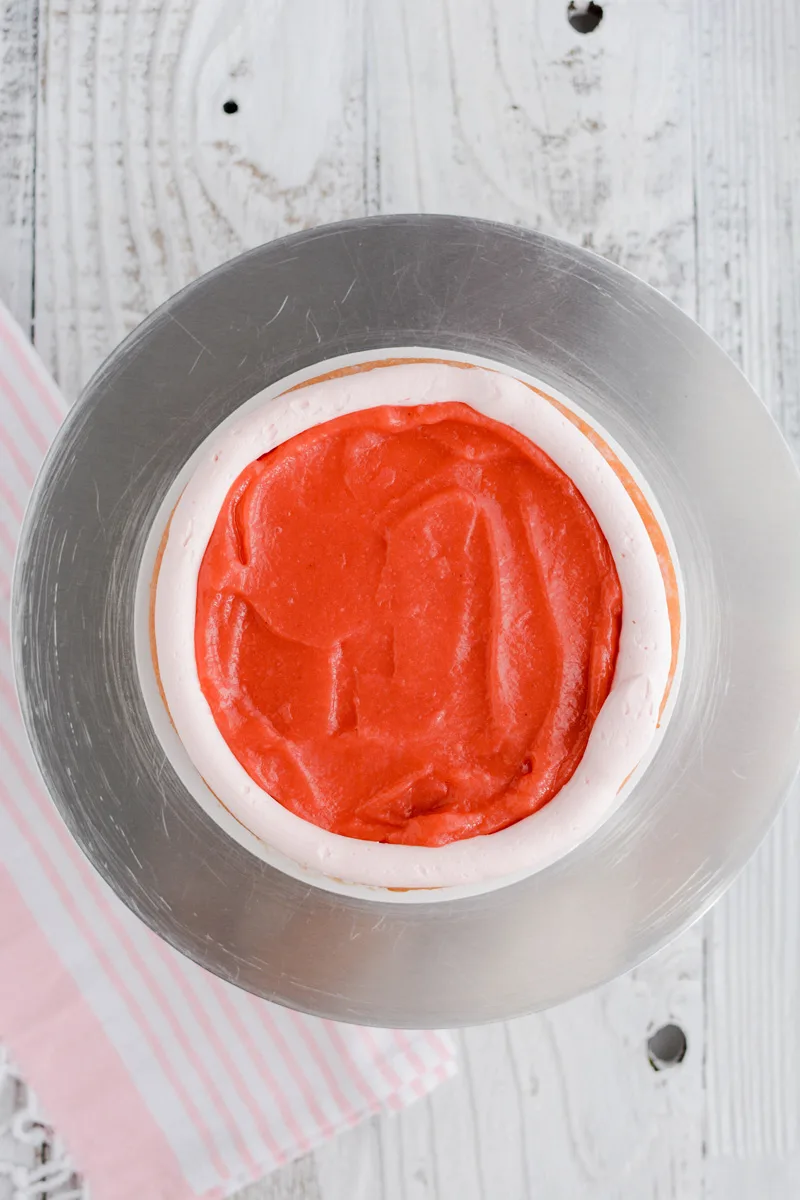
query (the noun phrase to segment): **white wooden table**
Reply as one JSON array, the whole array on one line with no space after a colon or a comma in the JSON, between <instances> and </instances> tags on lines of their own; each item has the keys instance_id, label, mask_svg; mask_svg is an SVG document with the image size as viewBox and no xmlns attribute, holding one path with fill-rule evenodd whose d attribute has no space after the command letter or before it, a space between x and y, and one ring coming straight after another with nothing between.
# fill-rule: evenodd
<instances>
[{"instance_id":1,"label":"white wooden table","mask_svg":"<svg viewBox=\"0 0 800 1200\"><path fill-rule=\"evenodd\" d=\"M251 245L316 223L379 211L451 211L522 223L592 247L651 281L703 324L741 365L800 450L800 14L795 0L607 0L599 28L582 37L566 21L566 0L38 0L0 0L0 293L27 327L67 393L74 395L107 352L151 309L193 277ZM649 1200L794 1200L800 1189L800 806L791 801L753 864L713 913L642 969L554 1012L461 1034L461 1077L399 1117L377 1119L243 1194L251 1200ZM647 1037L668 1021L685 1030L689 1049L682 1064L657 1072L648 1063Z\"/></svg>"}]
</instances>

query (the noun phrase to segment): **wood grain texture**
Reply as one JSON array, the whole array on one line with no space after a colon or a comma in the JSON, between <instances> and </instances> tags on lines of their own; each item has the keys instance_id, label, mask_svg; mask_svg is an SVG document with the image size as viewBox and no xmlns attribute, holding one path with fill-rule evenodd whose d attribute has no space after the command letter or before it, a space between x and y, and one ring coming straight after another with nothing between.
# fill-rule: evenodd
<instances>
[{"instance_id":1,"label":"wood grain texture","mask_svg":"<svg viewBox=\"0 0 800 1200\"><path fill-rule=\"evenodd\" d=\"M406 1112L360 1128L316 1152L317 1184L322 1200L492 1200L499 1196L523 1200L571 1200L574 1196L621 1200L702 1196L703 1057L702 1053L701 942L685 938L630 977L550 1013L461 1033L461 1076ZM682 1024L692 1049L683 1066L671 1072L655 1073L644 1052L649 1033L667 1020Z\"/></svg>"},{"instance_id":2,"label":"wood grain texture","mask_svg":"<svg viewBox=\"0 0 800 1200\"><path fill-rule=\"evenodd\" d=\"M36 5L22 0L1 0L0 5L0 247L0 296L24 329L31 329L33 306L35 132L36 128L37 16Z\"/></svg>"},{"instance_id":3,"label":"wood grain texture","mask_svg":"<svg viewBox=\"0 0 800 1200\"><path fill-rule=\"evenodd\" d=\"M151 309L192 278L243 249L284 232L367 212L417 210L469 213L529 225L593 248L643 275L703 323L740 362L800 450L800 86L796 80L800 30L794 0L608 0L600 28L583 38L569 27L561 0L39 0L37 47L34 3L0 0L0 141L0 295L30 320L34 253L36 345L73 396L105 355ZM463 1033L461 1076L404 1113L374 1120L243 1193L242 1200L507 1200L791 1200L800 1193L800 1048L796 1015L800 1007L800 816L796 802L741 880L708 920L708 957L700 926L638 971L548 1014ZM648 1034L669 1020L685 1028L690 1051L681 1066L656 1074L646 1060Z\"/></svg>"},{"instance_id":4,"label":"wood grain texture","mask_svg":"<svg viewBox=\"0 0 800 1200\"><path fill-rule=\"evenodd\" d=\"M800 41L800 19L795 3L737 0L731 5L697 5L695 18L694 87L699 313L701 322L737 361L778 420L796 453L800 451ZM708 1195L715 1200L795 1197L800 1193L800 1040L797 1017L800 1006L800 790L796 789L770 836L743 876L708 918L707 1092L709 1152Z\"/></svg>"},{"instance_id":5,"label":"wood grain texture","mask_svg":"<svg viewBox=\"0 0 800 1200\"><path fill-rule=\"evenodd\" d=\"M372 123L377 196L381 211L443 211L474 214L525 225L583 244L638 272L690 310L694 307L694 242L691 167L690 100L685 73L691 26L687 0L612 0L600 29L588 38L572 31L559 4L519 0L403 0L402 5L381 0L371 7L370 41L376 112Z\"/></svg>"},{"instance_id":6,"label":"wood grain texture","mask_svg":"<svg viewBox=\"0 0 800 1200\"><path fill-rule=\"evenodd\" d=\"M74 396L108 351L158 304L189 281L250 246L295 229L364 213L365 162L363 41L365 0L280 0L43 0L39 14L45 71L40 98L38 152L37 345L69 396ZM225 114L222 104L231 99L240 104L237 113Z\"/></svg>"}]
</instances>

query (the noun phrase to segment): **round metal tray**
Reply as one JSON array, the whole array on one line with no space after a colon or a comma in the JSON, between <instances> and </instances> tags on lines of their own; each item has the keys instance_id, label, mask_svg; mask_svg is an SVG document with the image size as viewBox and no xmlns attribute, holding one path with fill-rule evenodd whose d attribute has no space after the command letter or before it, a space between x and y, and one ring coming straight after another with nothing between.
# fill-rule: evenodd
<instances>
[{"instance_id":1,"label":"round metal tray","mask_svg":"<svg viewBox=\"0 0 800 1200\"><path fill-rule=\"evenodd\" d=\"M413 216L368 219L310 231L261 247L197 281L153 314L106 362L69 415L40 476L23 531L15 583L15 652L24 718L48 788L79 844L127 905L170 943L218 975L271 1000L337 1019L398 1026L445 1026L497 1019L558 1003L635 965L697 917L729 883L763 836L795 774L800 749L800 482L786 445L749 385L712 341L664 298L623 271L582 250L532 233L469 219ZM559 863L523 882L470 900L410 905L378 903L314 888L265 864L224 833L186 790L166 757L147 715L134 657L133 630L137 574L151 522L177 473L202 439L240 404L278 378L335 355L414 344L485 356L538 376L588 410L629 453L647 478L673 535L685 582L685 669L675 712L652 764L628 800L598 834Z\"/></svg>"}]
</instances>

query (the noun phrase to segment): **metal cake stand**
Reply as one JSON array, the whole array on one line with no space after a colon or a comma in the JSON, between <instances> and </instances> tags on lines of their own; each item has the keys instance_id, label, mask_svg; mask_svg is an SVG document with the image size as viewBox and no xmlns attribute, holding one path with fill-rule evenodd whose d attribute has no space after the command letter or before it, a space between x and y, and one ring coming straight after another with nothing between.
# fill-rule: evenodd
<instances>
[{"instance_id":1,"label":"metal cake stand","mask_svg":"<svg viewBox=\"0 0 800 1200\"><path fill-rule=\"evenodd\" d=\"M71 411L45 463L25 522L15 580L15 655L24 718L47 787L82 849L127 905L172 945L220 976L276 1002L340 1020L396 1026L448 1026L493 1020L556 1004L636 965L697 917L721 894L763 837L794 777L800 753L800 482L787 448L761 402L722 351L678 309L634 277L583 250L519 229L463 218L411 216L366 219L302 233L256 249L195 282L148 318L109 358ZM177 472L212 429L248 398L289 373L340 354L414 345L487 356L541 378L585 408L630 454L648 480L674 538L685 586L686 663L676 709L652 765L617 814L575 853L522 883L470 899L411 905L371 902L318 889L270 867L227 836L190 795L165 755L147 714L132 643L138 569L152 521Z\"/></svg>"}]
</instances>

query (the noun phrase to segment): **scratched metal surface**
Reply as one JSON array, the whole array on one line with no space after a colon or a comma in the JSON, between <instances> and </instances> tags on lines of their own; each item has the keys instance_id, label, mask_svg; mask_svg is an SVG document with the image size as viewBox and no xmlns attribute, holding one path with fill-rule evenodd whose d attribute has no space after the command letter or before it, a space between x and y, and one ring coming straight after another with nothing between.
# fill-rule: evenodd
<instances>
[{"instance_id":1,"label":"scratched metal surface","mask_svg":"<svg viewBox=\"0 0 800 1200\"><path fill-rule=\"evenodd\" d=\"M344 1021L418 1027L478 1023L553 1005L632 967L684 927L715 899L761 840L793 777L800 752L800 560L776 555L772 547L790 544L800 526L800 484L790 456L769 416L739 372L701 330L660 295L614 266L574 247L528 232L469 219L414 216L370 219L311 231L257 249L193 284L147 320L105 363L73 410L48 458L27 517L15 583L15 653L26 723L47 785L82 849L130 907L168 941L212 971L274 1001ZM553 383L590 411L632 455L649 479L674 535L686 587L687 664L675 714L652 766L620 812L588 843L545 873L486 897L427 906L377 905L308 887L272 869L225 836L187 793L163 754L146 715L133 656L133 608L138 566L150 523L175 473L214 426L258 390L287 373L333 355L413 343L492 356Z\"/></svg>"}]
</instances>

